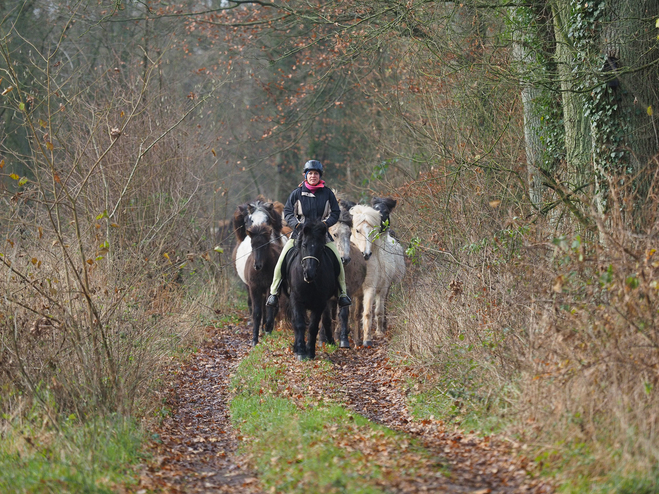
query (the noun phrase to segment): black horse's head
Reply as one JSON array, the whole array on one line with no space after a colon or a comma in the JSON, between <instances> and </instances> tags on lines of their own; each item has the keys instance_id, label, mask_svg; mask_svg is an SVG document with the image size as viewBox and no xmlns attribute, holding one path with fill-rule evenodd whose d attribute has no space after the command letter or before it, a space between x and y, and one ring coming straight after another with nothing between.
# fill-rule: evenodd
<instances>
[{"instance_id":1,"label":"black horse's head","mask_svg":"<svg viewBox=\"0 0 659 494\"><path fill-rule=\"evenodd\" d=\"M256 271L260 271L263 267L266 260L266 256L268 252L268 246L271 241L272 228L264 223L259 225L253 225L247 229L247 234L249 235L251 242L253 266Z\"/></svg>"},{"instance_id":2,"label":"black horse's head","mask_svg":"<svg viewBox=\"0 0 659 494\"><path fill-rule=\"evenodd\" d=\"M318 221L311 221L307 220L303 226L302 231L297 240L300 252L300 258L303 270L304 280L308 283L313 282L315 278L322 259L326 242L327 230L325 223Z\"/></svg>"},{"instance_id":3,"label":"black horse's head","mask_svg":"<svg viewBox=\"0 0 659 494\"><path fill-rule=\"evenodd\" d=\"M390 214L396 206L397 202L395 199L388 197L374 197L371 202L372 207L378 211L381 216L381 231L385 231L390 225Z\"/></svg>"}]
</instances>

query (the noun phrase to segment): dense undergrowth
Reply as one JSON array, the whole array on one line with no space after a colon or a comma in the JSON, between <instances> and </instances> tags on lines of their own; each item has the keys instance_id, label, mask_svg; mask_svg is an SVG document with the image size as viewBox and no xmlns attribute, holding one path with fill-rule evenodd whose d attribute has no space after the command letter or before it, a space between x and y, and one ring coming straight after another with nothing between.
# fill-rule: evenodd
<instances>
[{"instance_id":1,"label":"dense undergrowth","mask_svg":"<svg viewBox=\"0 0 659 494\"><path fill-rule=\"evenodd\" d=\"M19 133L31 147L27 152L10 139L0 141L0 165L3 181L0 190L0 316L0 462L14 466L0 469L0 485L11 491L19 486L29 492L106 491L123 475L130 477L130 465L140 461L139 446L145 424L160 417L162 379L173 360L183 358L203 337L203 328L215 309L228 305L226 264L214 222L206 212L209 202L201 198L200 177L179 172L198 153L173 131L198 108L198 102L163 105L159 87L151 78L156 65L146 66L142 79L122 82L106 71L100 76L107 92L100 94L79 79L72 78L63 83L55 74L46 79L60 90L39 92L39 105L31 106L27 71L15 71L14 52L4 44L0 50L3 77L14 85L3 93L3 111L10 108ZM52 55L32 60L29 68L45 75L52 66ZM104 128L102 121L112 122L112 127Z\"/></svg>"},{"instance_id":2,"label":"dense undergrowth","mask_svg":"<svg viewBox=\"0 0 659 494\"><path fill-rule=\"evenodd\" d=\"M460 427L503 434L530 447L540 474L555 478L565 492L658 492L656 471L659 461L657 422L659 415L659 354L657 320L659 308L659 266L654 212L648 215L645 231L631 230L625 221L633 212L616 206L605 216L585 210L594 227L589 230L569 222L557 225L557 218L527 216L511 199L507 213L485 203L487 196L455 194L446 215L431 215L436 195L411 194L393 226L406 237L417 238L409 252L414 260L407 282L393 302L393 347L421 373L420 394L412 400L416 413L439 416Z\"/></svg>"}]
</instances>

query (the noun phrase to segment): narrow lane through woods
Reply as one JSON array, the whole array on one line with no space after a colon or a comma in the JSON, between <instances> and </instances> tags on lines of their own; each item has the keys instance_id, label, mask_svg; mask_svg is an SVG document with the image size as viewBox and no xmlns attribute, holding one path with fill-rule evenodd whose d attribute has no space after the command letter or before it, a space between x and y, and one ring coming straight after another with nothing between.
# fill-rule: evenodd
<instances>
[{"instance_id":1,"label":"narrow lane through woods","mask_svg":"<svg viewBox=\"0 0 659 494\"><path fill-rule=\"evenodd\" d=\"M207 343L176 371L167 394L166 404L171 413L154 433L156 440L151 447L154 458L142 473L137 493L155 492L180 493L222 493L253 494L262 492L260 484L247 462L237 452L240 437L232 427L229 415L229 392L230 378L243 357L250 352L251 329L229 325L218 329L209 329Z\"/></svg>"},{"instance_id":2,"label":"narrow lane through woods","mask_svg":"<svg viewBox=\"0 0 659 494\"><path fill-rule=\"evenodd\" d=\"M152 446L154 459L143 472L136 492L157 491L179 493L218 492L245 493L249 494L263 492L256 473L237 451L241 438L231 426L228 409L230 377L240 361L250 351L251 328L229 325L212 331L207 344L176 372L167 396L167 404L171 412L154 435L157 439ZM416 420L409 414L405 393L406 369L394 365L387 359L386 340L380 340L376 347L337 351L329 354L320 351L316 358L331 361L340 384L339 390L347 407L372 421L415 437L443 463L450 466L450 476L438 475L435 467L417 469L417 477L386 486L388 492L505 493L543 493L554 492L550 485L532 478L526 473L527 459L513 454L510 445L487 438L447 430L440 420ZM291 367L304 364L295 361L291 352Z\"/></svg>"}]
</instances>

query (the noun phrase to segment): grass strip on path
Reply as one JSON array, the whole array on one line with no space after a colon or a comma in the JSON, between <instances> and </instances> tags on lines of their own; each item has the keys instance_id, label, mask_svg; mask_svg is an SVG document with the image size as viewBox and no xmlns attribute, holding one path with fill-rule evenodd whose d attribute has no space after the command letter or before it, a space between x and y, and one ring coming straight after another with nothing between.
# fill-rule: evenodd
<instances>
[{"instance_id":1,"label":"grass strip on path","mask_svg":"<svg viewBox=\"0 0 659 494\"><path fill-rule=\"evenodd\" d=\"M275 332L272 337L266 338L241 363L232 381L233 397L231 405L232 421L244 436L244 449L258 469L262 483L270 492L369 493L414 490L420 477L424 477L424 485L429 487L428 476L432 478L430 487L446 488L446 472L443 466L414 439L373 423L347 409L340 403L338 390L333 382L332 364L320 358L314 361L297 362L290 351L290 338Z\"/></svg>"}]
</instances>

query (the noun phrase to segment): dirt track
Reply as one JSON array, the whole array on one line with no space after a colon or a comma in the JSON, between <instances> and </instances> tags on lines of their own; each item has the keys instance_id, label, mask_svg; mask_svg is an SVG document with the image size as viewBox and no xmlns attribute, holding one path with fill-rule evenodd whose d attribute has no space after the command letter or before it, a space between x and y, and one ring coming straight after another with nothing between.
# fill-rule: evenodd
<instances>
[{"instance_id":1,"label":"dirt track","mask_svg":"<svg viewBox=\"0 0 659 494\"><path fill-rule=\"evenodd\" d=\"M232 429L228 412L228 387L230 376L242 357L250 351L251 329L229 326L211 333L209 342L178 371L168 395L167 405L173 412L156 432L160 439L153 444L154 461L144 470L138 490L193 493L208 492L255 493L262 491L256 473L251 470L245 459L235 454L241 438ZM434 492L477 493L554 492L550 486L529 478L525 470L526 459L513 456L508 445L485 438L447 431L440 420L413 420L408 411L403 386L405 370L391 365L386 356L386 343L382 340L376 348L362 348L336 352L330 355L320 352L316 358L332 361L339 379L342 398L348 407L375 422L420 438L426 448L433 452L442 463L450 465L451 474L448 478L437 475L437 469L430 464L425 472L422 468L415 478L402 480L383 487L390 492ZM305 364L295 362L291 353L291 366Z\"/></svg>"}]
</instances>

